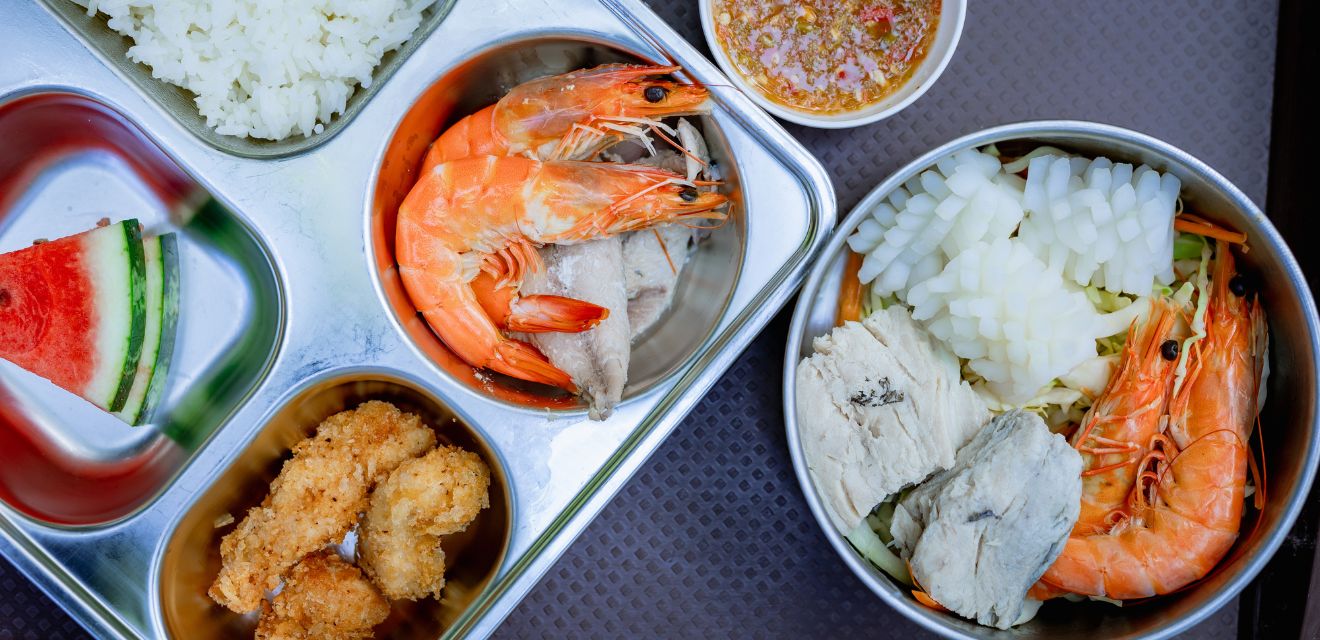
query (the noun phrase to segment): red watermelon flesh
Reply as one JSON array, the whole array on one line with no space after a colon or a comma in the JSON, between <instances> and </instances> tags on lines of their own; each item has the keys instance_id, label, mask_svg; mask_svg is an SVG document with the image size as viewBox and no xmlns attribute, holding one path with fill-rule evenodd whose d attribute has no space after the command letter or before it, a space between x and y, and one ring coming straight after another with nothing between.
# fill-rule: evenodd
<instances>
[{"instance_id":1,"label":"red watermelon flesh","mask_svg":"<svg viewBox=\"0 0 1320 640\"><path fill-rule=\"evenodd\" d=\"M108 411L119 410L126 400L141 353L145 319L145 265L140 228L134 219L61 239L42 243L0 256L0 356Z\"/></svg>"}]
</instances>

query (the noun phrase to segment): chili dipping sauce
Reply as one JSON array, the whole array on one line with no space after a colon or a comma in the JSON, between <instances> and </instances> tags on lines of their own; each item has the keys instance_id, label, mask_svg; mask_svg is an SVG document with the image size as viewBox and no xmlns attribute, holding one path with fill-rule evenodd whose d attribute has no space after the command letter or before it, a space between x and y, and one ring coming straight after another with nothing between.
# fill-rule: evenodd
<instances>
[{"instance_id":1,"label":"chili dipping sauce","mask_svg":"<svg viewBox=\"0 0 1320 640\"><path fill-rule=\"evenodd\" d=\"M711 0L716 39L740 74L770 100L796 110L821 114L856 111L879 102L903 85L927 55L939 22L941 0Z\"/></svg>"}]
</instances>

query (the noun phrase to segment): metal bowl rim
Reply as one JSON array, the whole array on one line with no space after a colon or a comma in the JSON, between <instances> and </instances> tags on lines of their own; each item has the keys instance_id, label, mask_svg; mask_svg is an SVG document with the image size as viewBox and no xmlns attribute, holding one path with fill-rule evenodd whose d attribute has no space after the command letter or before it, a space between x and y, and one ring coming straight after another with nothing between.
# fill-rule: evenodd
<instances>
[{"instance_id":1,"label":"metal bowl rim","mask_svg":"<svg viewBox=\"0 0 1320 640\"><path fill-rule=\"evenodd\" d=\"M925 629L949 638L975 639L950 625L945 616L890 592L888 579L874 577L868 563L860 557L831 523L818 496L804 460L796 416L795 379L806 323L823 279L846 238L881 199L898 186L943 157L958 150L1012 139L1054 135L1078 135L1133 144L1186 167L1221 191L1242 212L1259 224L1264 233L1258 242L1266 244L1283 265L1291 289L1303 307L1313 361L1320 362L1320 320L1307 282L1288 246L1257 205L1221 174L1181 149L1149 135L1113 125L1077 120L1035 120L995 126L958 137L908 162L866 194L837 228L804 281L793 315L786 344L783 388L785 429L794 472L813 516L834 550L858 579L890 606ZM1320 415L1313 413L1310 426L1313 436L1305 457L1301 478L1289 496L1278 525L1224 590L1193 607L1190 613L1162 624L1145 637L1166 638L1184 632L1220 608L1260 572L1288 535L1305 502L1314 479L1320 451Z\"/></svg>"}]
</instances>

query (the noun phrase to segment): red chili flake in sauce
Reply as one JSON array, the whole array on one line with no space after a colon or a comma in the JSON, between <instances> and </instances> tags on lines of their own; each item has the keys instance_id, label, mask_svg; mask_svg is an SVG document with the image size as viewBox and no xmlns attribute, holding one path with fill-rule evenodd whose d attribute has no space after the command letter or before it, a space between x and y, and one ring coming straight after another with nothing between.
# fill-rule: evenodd
<instances>
[{"instance_id":1,"label":"red chili flake in sauce","mask_svg":"<svg viewBox=\"0 0 1320 640\"><path fill-rule=\"evenodd\" d=\"M857 110L882 100L903 85L926 56L938 25L941 0L713 0L713 16L717 41L729 57L736 71L770 99L803 112L833 113Z\"/></svg>"}]
</instances>

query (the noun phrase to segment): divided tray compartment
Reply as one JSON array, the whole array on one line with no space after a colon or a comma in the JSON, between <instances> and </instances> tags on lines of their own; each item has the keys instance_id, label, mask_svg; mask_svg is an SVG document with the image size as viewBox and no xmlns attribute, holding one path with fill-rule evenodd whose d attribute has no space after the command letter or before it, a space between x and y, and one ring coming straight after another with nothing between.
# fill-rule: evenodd
<instances>
[{"instance_id":1,"label":"divided tray compartment","mask_svg":"<svg viewBox=\"0 0 1320 640\"><path fill-rule=\"evenodd\" d=\"M171 455L147 455L141 490L124 500L108 500L104 485L82 484L79 509L40 502L37 482L0 466L0 484L27 490L0 496L0 552L95 635L122 639L208 637L248 631L254 620L225 612L204 594L217 569L220 515L240 517L263 497L291 446L329 415L368 399L390 400L425 416L441 435L478 451L495 472L491 506L453 552L445 598L396 607L388 628L410 638L488 634L787 301L835 221L835 197L822 166L638 0L463 0L397 64L390 83L379 83L330 143L272 161L195 143L193 128L123 64L121 51L92 45L111 69L103 69L45 11L70 19L56 0L17 8L15 20L40 26L15 35L31 66L0 72L0 115L33 96L63 95L107 122L105 144L129 145L124 153L70 152L60 163L14 158L14 184L57 186L65 167L94 169L110 176L98 182L76 176L38 209L57 212L72 233L105 218L139 217L150 231L177 231L184 269L180 333L160 424L137 431L85 411L100 427L84 432L29 428L48 444L58 435L86 446L100 438L135 436ZM503 384L476 385L467 366L445 367L448 352L420 321L392 271L392 231L385 230L425 147L441 128L533 75L618 60L666 62L683 66L681 77L711 88L714 114L693 120L702 127L732 202L732 220L711 234L690 258L668 317L637 344L627 398L606 422L590 422L578 401ZM27 200L0 203L0 243L63 232ZM0 387L28 402L57 402L56 392L12 388L7 368ZM111 186L140 195L164 178L169 196L121 200ZM33 77L59 77L67 89L33 86ZM6 424L0 411L0 436L17 431Z\"/></svg>"},{"instance_id":2,"label":"divided tray compartment","mask_svg":"<svg viewBox=\"0 0 1320 640\"><path fill-rule=\"evenodd\" d=\"M1229 602L1257 574L1289 533L1313 480L1320 451L1315 395L1319 329L1314 305L1300 269L1284 241L1256 205L1221 175L1181 150L1143 134L1107 125L1072 121L1040 121L1000 126L965 136L929 152L905 166L871 191L842 222L805 281L789 332L783 385L787 439L797 476L811 510L829 542L863 583L899 612L929 630L950 638L1164 638L1182 633ZM798 363L813 353L812 339L832 331L847 248L844 240L892 190L950 153L993 143L1009 157L1046 145L1087 156L1103 155L1117 162L1144 164L1179 177L1186 207L1209 220L1248 233L1250 252L1238 254L1238 265L1258 282L1271 333L1268 397L1260 418L1268 467L1266 494L1270 497L1263 511L1247 510L1235 545L1210 575L1174 594L1120 608L1104 603L1046 603L1033 621L1010 630L997 630L919 605L904 588L859 555L829 521L812 478L805 468L796 412L795 380Z\"/></svg>"},{"instance_id":3,"label":"divided tray compartment","mask_svg":"<svg viewBox=\"0 0 1320 640\"><path fill-rule=\"evenodd\" d=\"M435 431L438 445L455 445L478 454L491 469L490 504L464 532L442 538L446 559L446 583L444 600L394 601L390 617L377 628L382 638L438 638L495 576L502 563L510 541L514 504L503 461L484 435L419 382L386 370L331 371L310 381L290 395L225 470L194 501L168 535L153 576L153 589L160 601L158 624L165 637L206 639L250 636L255 626L255 615L240 616L213 602L205 593L220 570L219 540L232 531L250 509L260 504L296 443L312 434L317 425L329 416L373 399L390 402L404 412L416 414ZM234 523L217 527L217 521L231 515Z\"/></svg>"},{"instance_id":4,"label":"divided tray compartment","mask_svg":"<svg viewBox=\"0 0 1320 640\"><path fill-rule=\"evenodd\" d=\"M295 134L283 140L276 141L220 134L210 127L197 109L194 93L154 77L150 68L129 59L127 54L134 41L110 28L107 15L100 12L89 16L84 5L88 0L41 0L47 11L54 15L107 65L153 100L184 128L201 140L218 150L238 156L256 158L277 158L305 152L327 142L350 124L389 79L450 12L456 0L438 0L421 13L421 21L411 38L392 51L385 54L372 74L370 87L358 87L347 101L343 112L334 116L321 133L310 136Z\"/></svg>"},{"instance_id":5,"label":"divided tray compartment","mask_svg":"<svg viewBox=\"0 0 1320 640\"><path fill-rule=\"evenodd\" d=\"M105 524L135 512L159 494L197 449L261 382L278 349L283 317L282 294L273 262L261 241L235 216L197 184L140 129L102 100L62 88L0 97L0 251L16 250L38 239L61 237L94 228L99 220L137 218L150 234L175 232L179 239L181 291L177 338L166 388L151 425L131 427L34 375L0 360L0 500L37 521L66 526ZM222 296L201 295L206 288L227 292Z\"/></svg>"},{"instance_id":6,"label":"divided tray compartment","mask_svg":"<svg viewBox=\"0 0 1320 640\"><path fill-rule=\"evenodd\" d=\"M532 37L501 43L467 57L427 88L404 114L388 144L375 175L367 227L369 257L378 290L397 324L418 351L436 365L436 371L479 393L517 407L584 412L587 406L579 398L545 387L485 371L480 373L451 353L416 310L399 277L394 251L396 210L417 179L417 173L432 140L458 120L497 101L512 88L531 79L609 63L657 64L615 45L579 35L540 34ZM746 247L746 222L735 155L713 116L688 117L702 132L711 151L713 169L721 181L719 190L731 198L729 222L712 231L696 246L681 273L672 303L659 322L634 343L622 403L638 397L679 369L716 329L734 294Z\"/></svg>"}]
</instances>

